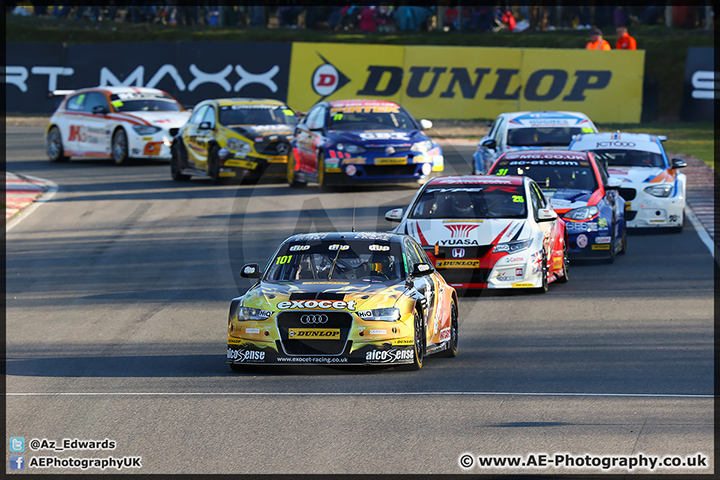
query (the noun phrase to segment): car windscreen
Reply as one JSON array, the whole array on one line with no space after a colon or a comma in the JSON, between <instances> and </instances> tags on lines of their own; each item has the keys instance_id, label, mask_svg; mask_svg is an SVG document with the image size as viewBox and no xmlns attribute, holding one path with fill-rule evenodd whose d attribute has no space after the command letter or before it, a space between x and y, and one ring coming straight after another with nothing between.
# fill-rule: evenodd
<instances>
[{"instance_id":1,"label":"car windscreen","mask_svg":"<svg viewBox=\"0 0 720 480\"><path fill-rule=\"evenodd\" d=\"M167 95L160 93L156 94L144 93L123 93L121 94L113 94L110 98L113 106L116 112L149 111L181 111L182 107L177 101Z\"/></svg>"},{"instance_id":2,"label":"car windscreen","mask_svg":"<svg viewBox=\"0 0 720 480\"><path fill-rule=\"evenodd\" d=\"M502 218L523 218L527 217L527 212L524 185L474 185L459 187L428 187L412 208L410 218L415 219L479 219Z\"/></svg>"},{"instance_id":3,"label":"car windscreen","mask_svg":"<svg viewBox=\"0 0 720 480\"><path fill-rule=\"evenodd\" d=\"M397 244L382 240L324 241L290 242L284 244L277 254L271 261L264 277L265 282L294 282L333 281L365 284L380 282L396 282L403 278L403 270L401 247Z\"/></svg>"},{"instance_id":4,"label":"car windscreen","mask_svg":"<svg viewBox=\"0 0 720 480\"><path fill-rule=\"evenodd\" d=\"M328 128L335 130L353 130L376 129L413 129L417 128L415 123L411 117L405 112L398 108L390 107L344 107L331 109L329 120Z\"/></svg>"},{"instance_id":5,"label":"car windscreen","mask_svg":"<svg viewBox=\"0 0 720 480\"><path fill-rule=\"evenodd\" d=\"M273 105L230 105L220 107L219 114L220 123L225 126L252 125L294 125L298 123L297 118L292 110L285 106Z\"/></svg>"},{"instance_id":6,"label":"car windscreen","mask_svg":"<svg viewBox=\"0 0 720 480\"><path fill-rule=\"evenodd\" d=\"M662 155L658 153L638 150L606 149L608 150L593 150L597 162L608 167L653 167L664 168L665 164Z\"/></svg>"},{"instance_id":7,"label":"car windscreen","mask_svg":"<svg viewBox=\"0 0 720 480\"><path fill-rule=\"evenodd\" d=\"M495 175L525 175L535 180L542 189L570 189L595 191L598 187L598 183L592 166L588 160L545 160L541 159L517 160L500 159L493 167L490 174Z\"/></svg>"},{"instance_id":8,"label":"car windscreen","mask_svg":"<svg viewBox=\"0 0 720 480\"><path fill-rule=\"evenodd\" d=\"M508 129L507 145L511 147L534 147L557 146L568 146L571 142L574 135L582 133L582 127L556 127L531 127Z\"/></svg>"}]
</instances>

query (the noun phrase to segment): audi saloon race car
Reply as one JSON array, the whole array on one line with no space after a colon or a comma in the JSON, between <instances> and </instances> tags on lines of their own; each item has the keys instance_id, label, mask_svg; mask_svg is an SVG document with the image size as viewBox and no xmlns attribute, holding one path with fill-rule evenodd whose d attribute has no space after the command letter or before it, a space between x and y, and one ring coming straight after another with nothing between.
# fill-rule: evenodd
<instances>
[{"instance_id":1,"label":"audi saloon race car","mask_svg":"<svg viewBox=\"0 0 720 480\"><path fill-rule=\"evenodd\" d=\"M452 287L467 289L531 288L543 293L548 290L548 284L555 281L565 283L568 279L567 236L564 223L550 207L546 198L536 183L528 177L510 176L448 176L433 179L420 188L406 212L401 208L387 211L386 220L401 222L392 232L407 234L419 241L438 271Z\"/></svg>"},{"instance_id":2,"label":"audi saloon race car","mask_svg":"<svg viewBox=\"0 0 720 480\"><path fill-rule=\"evenodd\" d=\"M669 160L662 143L667 137L637 133L618 133L603 133L583 134L576 137L570 145L570 150L589 151L593 153L597 162L605 166L610 177L622 181L619 192L625 201L625 219L628 228L647 227L670 227L677 231L682 231L685 221L686 187L686 175L677 171L687 166L684 160L676 158Z\"/></svg>"},{"instance_id":3,"label":"audi saloon race car","mask_svg":"<svg viewBox=\"0 0 720 480\"><path fill-rule=\"evenodd\" d=\"M609 179L603 167L597 164L592 153L565 150L510 151L501 156L491 168L489 174L501 177L507 175L524 175L533 179L549 199L550 205L564 220L568 238L568 252L571 259L590 259L603 258L612 263L617 253L624 254L627 250L626 232L624 216L624 201L618 192L620 182L614 179Z\"/></svg>"},{"instance_id":4,"label":"audi saloon race car","mask_svg":"<svg viewBox=\"0 0 720 480\"><path fill-rule=\"evenodd\" d=\"M94 157L111 158L118 164L126 163L130 158L159 159L171 159L170 148L173 137L191 114L169 94L155 88L115 86L107 86L68 91L55 91L55 95L66 95L52 116L46 130L46 151L50 160L56 162L68 161L72 157Z\"/></svg>"},{"instance_id":5,"label":"audi saloon race car","mask_svg":"<svg viewBox=\"0 0 720 480\"><path fill-rule=\"evenodd\" d=\"M564 148L570 144L574 135L585 132L597 132L597 128L585 114L578 112L556 111L523 111L521 112L503 113L498 116L490 128L488 134L480 140L476 151L473 155L473 174L482 174L488 172L490 167L501 154L507 151Z\"/></svg>"},{"instance_id":6,"label":"audi saloon race car","mask_svg":"<svg viewBox=\"0 0 720 480\"><path fill-rule=\"evenodd\" d=\"M416 121L403 107L394 102L377 100L339 100L321 102L313 106L297 126L292 144L293 155L289 159L287 177L289 184L295 186L312 181L318 183L321 187L332 184L417 182L431 177L444 170L444 159L441 147L421 131L433 127L429 120Z\"/></svg>"},{"instance_id":7,"label":"audi saloon race car","mask_svg":"<svg viewBox=\"0 0 720 480\"><path fill-rule=\"evenodd\" d=\"M247 364L303 364L327 365L364 364L401 365L410 369L421 369L425 355L438 353L454 358L458 348L458 303L456 293L433 268L424 252L412 238L403 235L361 232L343 233L297 234L283 241L262 272L258 264L248 264L242 267L241 276L258 280L245 294L232 300L229 311L227 360L234 371Z\"/></svg>"},{"instance_id":8,"label":"audi saloon race car","mask_svg":"<svg viewBox=\"0 0 720 480\"><path fill-rule=\"evenodd\" d=\"M192 176L208 176L215 185L225 179L257 180L262 176L285 178L290 142L297 120L295 112L282 102L271 99L232 98L228 99L211 99L200 102L193 109L192 117L180 130L172 145L171 176L176 181L188 180Z\"/></svg>"}]
</instances>

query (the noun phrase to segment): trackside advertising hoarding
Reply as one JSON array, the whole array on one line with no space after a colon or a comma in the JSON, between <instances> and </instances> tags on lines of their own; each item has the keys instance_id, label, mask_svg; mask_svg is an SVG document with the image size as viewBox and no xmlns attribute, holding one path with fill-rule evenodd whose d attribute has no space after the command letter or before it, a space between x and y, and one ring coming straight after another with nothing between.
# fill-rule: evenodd
<instances>
[{"instance_id":1,"label":"trackside advertising hoarding","mask_svg":"<svg viewBox=\"0 0 720 480\"><path fill-rule=\"evenodd\" d=\"M321 99L379 98L401 103L416 117L458 119L493 118L502 112L526 110L566 110L581 111L597 122L639 123L641 115L645 51L589 51L585 50L424 46L397 46L315 43L293 43L287 104L304 111Z\"/></svg>"},{"instance_id":2,"label":"trackside advertising hoarding","mask_svg":"<svg viewBox=\"0 0 720 480\"><path fill-rule=\"evenodd\" d=\"M714 63L714 48L700 47L690 47L687 54L683 94L683 101L680 113L680 119L684 121L714 120L714 103L718 97L716 75Z\"/></svg>"}]
</instances>

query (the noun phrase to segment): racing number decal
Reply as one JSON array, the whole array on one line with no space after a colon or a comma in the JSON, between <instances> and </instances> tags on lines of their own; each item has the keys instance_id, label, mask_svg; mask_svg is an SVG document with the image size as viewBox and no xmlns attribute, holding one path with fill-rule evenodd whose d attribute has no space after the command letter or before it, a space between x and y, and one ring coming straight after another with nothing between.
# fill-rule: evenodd
<instances>
[{"instance_id":1,"label":"racing number decal","mask_svg":"<svg viewBox=\"0 0 720 480\"><path fill-rule=\"evenodd\" d=\"M524 197L520 195L513 195L512 198L514 203L523 203L524 201Z\"/></svg>"},{"instance_id":2,"label":"racing number decal","mask_svg":"<svg viewBox=\"0 0 720 480\"><path fill-rule=\"evenodd\" d=\"M507 175L507 174L509 170L507 169L498 169L496 175L500 176Z\"/></svg>"},{"instance_id":3,"label":"racing number decal","mask_svg":"<svg viewBox=\"0 0 720 480\"><path fill-rule=\"evenodd\" d=\"M292 255L288 255L286 256L282 256L278 257L276 261L276 265L279 265L288 263L291 261Z\"/></svg>"}]
</instances>

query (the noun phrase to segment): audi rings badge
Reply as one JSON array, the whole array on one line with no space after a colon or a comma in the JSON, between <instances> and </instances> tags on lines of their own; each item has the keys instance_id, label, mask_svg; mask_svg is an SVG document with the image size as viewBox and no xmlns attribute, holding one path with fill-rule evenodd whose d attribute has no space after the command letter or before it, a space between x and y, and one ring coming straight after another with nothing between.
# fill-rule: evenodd
<instances>
[{"instance_id":1,"label":"audi rings badge","mask_svg":"<svg viewBox=\"0 0 720 480\"><path fill-rule=\"evenodd\" d=\"M312 324L325 324L328 320L328 316L324 314L305 314L300 317L300 322L307 325Z\"/></svg>"}]
</instances>

